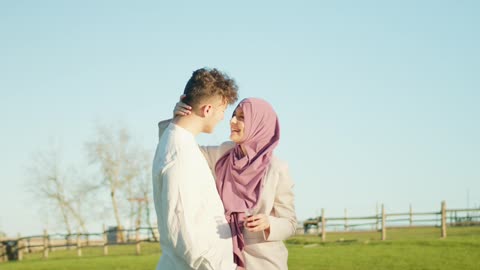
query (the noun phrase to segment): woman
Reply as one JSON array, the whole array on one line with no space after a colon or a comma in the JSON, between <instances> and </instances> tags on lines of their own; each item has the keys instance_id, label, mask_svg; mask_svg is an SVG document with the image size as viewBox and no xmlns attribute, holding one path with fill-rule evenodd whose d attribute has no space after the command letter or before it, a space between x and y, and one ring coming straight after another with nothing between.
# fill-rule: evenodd
<instances>
[{"instance_id":1,"label":"woman","mask_svg":"<svg viewBox=\"0 0 480 270\"><path fill-rule=\"evenodd\" d=\"M288 269L287 263L288 253L283 241L295 233L296 227L296 218L294 206L293 183L288 173L287 164L273 156L273 151L279 143L280 131L277 116L271 105L262 99L254 98L248 98L241 101L235 110L230 122L231 130L230 138L232 142L226 142L219 146L201 147L216 180L217 189L225 207L225 215L232 232L235 263L242 269L252 270L257 269L267 270L272 269ZM175 115L183 115L191 113L188 105L178 102L174 112ZM159 122L160 135L169 121Z\"/></svg>"}]
</instances>

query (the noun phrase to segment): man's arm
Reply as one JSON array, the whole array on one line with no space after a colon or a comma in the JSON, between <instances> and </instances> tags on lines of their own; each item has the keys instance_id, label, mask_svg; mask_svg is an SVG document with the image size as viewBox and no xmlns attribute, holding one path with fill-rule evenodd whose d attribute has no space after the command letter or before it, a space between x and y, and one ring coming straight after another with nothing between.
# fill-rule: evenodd
<instances>
[{"instance_id":1,"label":"man's arm","mask_svg":"<svg viewBox=\"0 0 480 270\"><path fill-rule=\"evenodd\" d=\"M201 205L198 203L201 199L202 194L198 194L198 190L193 186L189 184L196 179L191 170L187 169L188 165L181 159L177 157L174 163L165 170L164 170L162 179L163 184L162 195L162 214L165 220L168 233L168 239L172 244L176 255L181 258L193 269L211 270L215 269L213 261L207 255L210 248L208 245L209 241L205 241L202 231L202 214Z\"/></svg>"},{"instance_id":2,"label":"man's arm","mask_svg":"<svg viewBox=\"0 0 480 270\"><path fill-rule=\"evenodd\" d=\"M172 119L166 119L168 120L163 120L158 123L159 132L158 136L159 140L170 123L171 123Z\"/></svg>"}]
</instances>

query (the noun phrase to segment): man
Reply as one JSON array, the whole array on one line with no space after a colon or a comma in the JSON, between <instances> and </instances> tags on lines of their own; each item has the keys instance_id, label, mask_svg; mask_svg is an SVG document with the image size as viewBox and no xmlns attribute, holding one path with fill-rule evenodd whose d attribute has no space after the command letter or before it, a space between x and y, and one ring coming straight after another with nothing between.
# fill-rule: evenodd
<instances>
[{"instance_id":1,"label":"man","mask_svg":"<svg viewBox=\"0 0 480 270\"><path fill-rule=\"evenodd\" d=\"M152 175L155 206L162 250L162 254L156 270L183 270L198 269L221 270L234 269L231 233L229 226L225 219L223 205L216 189L214 178L208 165L195 140L195 136L201 133L211 133L216 125L223 119L226 107L236 102L238 96L236 83L224 74L215 69L201 69L194 71L184 90L184 102L192 107L192 113L187 116L177 117L170 123L161 137L157 147L153 165Z\"/></svg>"}]
</instances>

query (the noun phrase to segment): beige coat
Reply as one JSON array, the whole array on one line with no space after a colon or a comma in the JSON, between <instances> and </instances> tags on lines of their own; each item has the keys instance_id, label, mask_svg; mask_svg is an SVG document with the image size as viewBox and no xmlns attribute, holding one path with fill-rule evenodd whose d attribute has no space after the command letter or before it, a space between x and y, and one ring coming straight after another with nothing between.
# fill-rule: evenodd
<instances>
[{"instance_id":1,"label":"beige coat","mask_svg":"<svg viewBox=\"0 0 480 270\"><path fill-rule=\"evenodd\" d=\"M293 183L289 175L287 164L274 156L270 165L267 171L263 189L258 206L258 210L256 214L262 213L269 216L270 226L270 234L267 240L263 232L252 233L245 230L243 232L246 244L244 251L246 262L246 270L279 270L288 269L287 263L288 253L283 241L294 234L296 229L296 217L294 205ZM234 142L226 142L219 146L214 146L200 147L207 160L212 172L218 159L223 156L223 154L234 146Z\"/></svg>"}]
</instances>

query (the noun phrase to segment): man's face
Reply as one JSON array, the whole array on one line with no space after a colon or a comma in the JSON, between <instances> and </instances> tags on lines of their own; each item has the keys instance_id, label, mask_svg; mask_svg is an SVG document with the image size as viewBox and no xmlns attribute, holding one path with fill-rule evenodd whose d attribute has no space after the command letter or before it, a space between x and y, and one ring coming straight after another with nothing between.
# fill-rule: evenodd
<instances>
[{"instance_id":1,"label":"man's face","mask_svg":"<svg viewBox=\"0 0 480 270\"><path fill-rule=\"evenodd\" d=\"M219 122L224 119L224 114L227 107L227 103L220 97L218 97L213 100L211 104L212 105L211 112L208 116L206 123L204 132L207 133L212 133L214 129Z\"/></svg>"}]
</instances>

